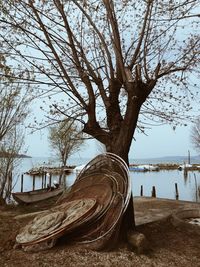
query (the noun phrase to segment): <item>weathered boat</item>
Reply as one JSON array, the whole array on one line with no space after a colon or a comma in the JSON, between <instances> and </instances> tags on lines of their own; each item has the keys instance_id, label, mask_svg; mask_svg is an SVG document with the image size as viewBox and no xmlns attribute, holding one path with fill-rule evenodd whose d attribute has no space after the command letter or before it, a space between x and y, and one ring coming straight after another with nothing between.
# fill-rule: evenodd
<instances>
[{"instance_id":1,"label":"weathered boat","mask_svg":"<svg viewBox=\"0 0 200 267\"><path fill-rule=\"evenodd\" d=\"M53 188L49 189L45 188L46 189L40 189L32 191L22 192L18 192L12 193L13 199L17 202L21 204L29 204L45 200L59 195L63 192L63 188L59 188L51 189Z\"/></svg>"},{"instance_id":2,"label":"weathered boat","mask_svg":"<svg viewBox=\"0 0 200 267\"><path fill-rule=\"evenodd\" d=\"M129 170L131 171L140 172L155 171L159 171L159 167L156 165L149 164L141 165L130 164L129 166Z\"/></svg>"},{"instance_id":3,"label":"weathered boat","mask_svg":"<svg viewBox=\"0 0 200 267\"><path fill-rule=\"evenodd\" d=\"M129 168L130 171L140 172L144 172L148 171L146 167L134 165L130 165Z\"/></svg>"},{"instance_id":4,"label":"weathered boat","mask_svg":"<svg viewBox=\"0 0 200 267\"><path fill-rule=\"evenodd\" d=\"M16 238L17 244L22 246L25 251L35 251L50 248L54 246L59 237L66 238L67 242L71 241L92 249L98 250L103 249L107 249L114 245L118 237L120 227L123 215L127 208L131 195L131 185L128 166L121 158L111 153L105 153L96 157L85 166L78 175L74 183L68 191L63 193L55 206L46 212L34 218L28 225L23 228Z\"/></svg>"}]
</instances>

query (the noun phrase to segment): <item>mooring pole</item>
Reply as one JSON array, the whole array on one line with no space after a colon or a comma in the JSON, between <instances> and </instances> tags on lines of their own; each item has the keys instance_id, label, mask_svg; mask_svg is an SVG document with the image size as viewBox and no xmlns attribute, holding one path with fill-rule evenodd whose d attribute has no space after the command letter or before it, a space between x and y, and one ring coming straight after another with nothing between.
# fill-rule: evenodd
<instances>
[{"instance_id":1,"label":"mooring pole","mask_svg":"<svg viewBox=\"0 0 200 267\"><path fill-rule=\"evenodd\" d=\"M50 173L49 176L49 185L51 188L52 180L52 173Z\"/></svg>"},{"instance_id":2,"label":"mooring pole","mask_svg":"<svg viewBox=\"0 0 200 267\"><path fill-rule=\"evenodd\" d=\"M33 189L32 189L34 192L35 188L35 175L33 175Z\"/></svg>"},{"instance_id":3,"label":"mooring pole","mask_svg":"<svg viewBox=\"0 0 200 267\"><path fill-rule=\"evenodd\" d=\"M44 187L44 172L42 172L42 190Z\"/></svg>"},{"instance_id":4,"label":"mooring pole","mask_svg":"<svg viewBox=\"0 0 200 267\"><path fill-rule=\"evenodd\" d=\"M190 150L188 150L188 164L192 163L191 162L190 157Z\"/></svg>"},{"instance_id":5,"label":"mooring pole","mask_svg":"<svg viewBox=\"0 0 200 267\"><path fill-rule=\"evenodd\" d=\"M23 173L21 176L21 192L23 192Z\"/></svg>"},{"instance_id":6,"label":"mooring pole","mask_svg":"<svg viewBox=\"0 0 200 267\"><path fill-rule=\"evenodd\" d=\"M140 196L143 196L143 185L141 185Z\"/></svg>"},{"instance_id":7,"label":"mooring pole","mask_svg":"<svg viewBox=\"0 0 200 267\"><path fill-rule=\"evenodd\" d=\"M46 188L47 187L46 182L46 172L45 170L44 177L44 188Z\"/></svg>"},{"instance_id":8,"label":"mooring pole","mask_svg":"<svg viewBox=\"0 0 200 267\"><path fill-rule=\"evenodd\" d=\"M152 188L152 197L155 197L156 199L156 189L154 185Z\"/></svg>"},{"instance_id":9,"label":"mooring pole","mask_svg":"<svg viewBox=\"0 0 200 267\"><path fill-rule=\"evenodd\" d=\"M176 200L180 199L179 198L178 186L176 182L175 185L175 192Z\"/></svg>"}]
</instances>

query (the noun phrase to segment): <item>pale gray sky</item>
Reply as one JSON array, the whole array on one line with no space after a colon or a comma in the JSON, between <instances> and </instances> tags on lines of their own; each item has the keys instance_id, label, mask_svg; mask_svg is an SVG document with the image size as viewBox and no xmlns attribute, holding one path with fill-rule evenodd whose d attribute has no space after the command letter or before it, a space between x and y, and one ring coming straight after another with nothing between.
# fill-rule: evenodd
<instances>
[{"instance_id":1,"label":"pale gray sky","mask_svg":"<svg viewBox=\"0 0 200 267\"><path fill-rule=\"evenodd\" d=\"M174 132L169 125L163 125L154 127L147 132L148 136L141 134L135 134L136 141L133 141L129 155L130 158L151 158L167 156L188 156L188 151L189 149L192 156L199 154L192 148L192 146L190 139L191 124L186 127L178 127ZM48 134L47 130L42 130L35 133L26 137L26 144L28 147L28 155L32 156L41 157L49 157L53 156L53 152L50 147L48 143ZM74 157L91 158L95 156L101 152L95 140L89 140L84 146Z\"/></svg>"},{"instance_id":2,"label":"pale gray sky","mask_svg":"<svg viewBox=\"0 0 200 267\"><path fill-rule=\"evenodd\" d=\"M190 139L190 135L191 125L184 127L178 127L174 132L169 125L164 125L155 127L147 131L148 136L140 134L135 134L136 141L133 140L129 156L131 158L150 158L168 156L186 156L189 149L192 156L197 154L192 147ZM31 135L27 135L25 140L26 146L28 150L27 154L31 156L44 157L49 157L54 155L48 143L48 131L46 130L35 132L35 133ZM82 157L92 157L99 153L99 149L95 141L89 141L89 144L86 144L78 154ZM38 106L33 108L34 115L41 114Z\"/></svg>"},{"instance_id":3,"label":"pale gray sky","mask_svg":"<svg viewBox=\"0 0 200 267\"><path fill-rule=\"evenodd\" d=\"M136 141L133 141L131 149L131 157L138 158L142 158L170 156L187 156L189 149L192 156L197 155L197 152L194 150L190 139L191 125L185 126L187 127L181 126L174 131L171 126L167 125L159 126L152 128L148 133L148 137L140 134L136 135Z\"/></svg>"},{"instance_id":4,"label":"pale gray sky","mask_svg":"<svg viewBox=\"0 0 200 267\"><path fill-rule=\"evenodd\" d=\"M154 158L168 156L187 156L189 149L192 157L199 154L194 150L190 138L191 128L192 124L188 124L188 126L178 126L175 131L174 131L170 125L165 124L160 126L155 126L150 129L146 131L146 135L136 132L135 137L136 140L133 140L129 155L129 158ZM48 129L43 129L32 134L26 135L26 146L28 150L27 154L33 157L50 157L55 155L49 145L48 140ZM103 152L100 147L95 140L89 140L77 154L72 157L77 158L78 157L85 158L92 158L98 154ZM28 120L28 122L33 121L33 117L37 116L38 120L42 118L43 114L40 109L40 106L43 104L41 99L37 99L37 101L32 104L32 114ZM195 106L194 116L197 116L199 113L199 105Z\"/></svg>"}]
</instances>

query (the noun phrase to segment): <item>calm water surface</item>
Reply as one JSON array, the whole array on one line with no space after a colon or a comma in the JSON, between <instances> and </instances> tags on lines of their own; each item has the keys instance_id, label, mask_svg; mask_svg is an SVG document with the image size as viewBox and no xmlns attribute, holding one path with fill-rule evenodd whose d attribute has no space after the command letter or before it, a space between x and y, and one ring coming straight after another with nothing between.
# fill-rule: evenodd
<instances>
[{"instance_id":1,"label":"calm water surface","mask_svg":"<svg viewBox=\"0 0 200 267\"><path fill-rule=\"evenodd\" d=\"M152 187L155 186L156 188L156 193L157 197L175 199L175 182L178 186L179 195L179 199L189 201L200 202L200 171L189 172L185 176L183 171L175 170L171 171L145 172L130 172L131 179L132 183L132 191L134 196L140 196L141 184L143 187L143 196L151 196ZM13 192L20 191L21 181L21 174L27 171L33 167L45 166L59 166L58 162L54 158L53 160L45 158L27 158L24 159L16 172L15 177ZM28 175L24 175L24 191L32 190L32 177ZM66 182L67 186L72 185L76 177L76 173L72 173L66 177ZM69 162L70 165L80 165L88 162L87 160L81 159L74 159ZM35 184L35 188L41 188L42 181L41 177L36 176ZM58 179L58 176L54 176L53 179Z\"/></svg>"}]
</instances>

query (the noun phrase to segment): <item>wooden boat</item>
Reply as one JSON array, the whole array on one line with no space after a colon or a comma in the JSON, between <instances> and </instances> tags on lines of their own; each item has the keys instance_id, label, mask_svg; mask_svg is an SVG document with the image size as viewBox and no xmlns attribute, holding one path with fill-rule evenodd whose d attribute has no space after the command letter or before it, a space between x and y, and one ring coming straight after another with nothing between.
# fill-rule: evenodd
<instances>
[{"instance_id":1,"label":"wooden boat","mask_svg":"<svg viewBox=\"0 0 200 267\"><path fill-rule=\"evenodd\" d=\"M51 198L57 196L63 192L63 188L57 188L49 190L50 189L44 188L46 189L40 189L32 191L22 192L18 192L12 193L13 199L17 202L21 204L29 204L37 202Z\"/></svg>"},{"instance_id":2,"label":"wooden boat","mask_svg":"<svg viewBox=\"0 0 200 267\"><path fill-rule=\"evenodd\" d=\"M155 171L159 171L159 167L155 165L145 164L147 165L138 165L130 164L129 166L129 170L131 171L140 172Z\"/></svg>"},{"instance_id":3,"label":"wooden boat","mask_svg":"<svg viewBox=\"0 0 200 267\"><path fill-rule=\"evenodd\" d=\"M147 168L146 168L142 166L138 166L130 165L129 168L130 171L140 172L144 172L148 171Z\"/></svg>"},{"instance_id":4,"label":"wooden boat","mask_svg":"<svg viewBox=\"0 0 200 267\"><path fill-rule=\"evenodd\" d=\"M127 208L131 195L131 185L129 171L128 167L124 161L119 157L111 153L105 153L96 157L87 164L79 173L74 183L68 191L63 193L57 202L57 205L46 212L36 217L17 235L16 240L19 245L26 251L36 251L50 248L55 245L57 239L61 236L69 241L77 243L88 248L97 250L110 248L118 237L120 227L123 215Z\"/></svg>"}]
</instances>

